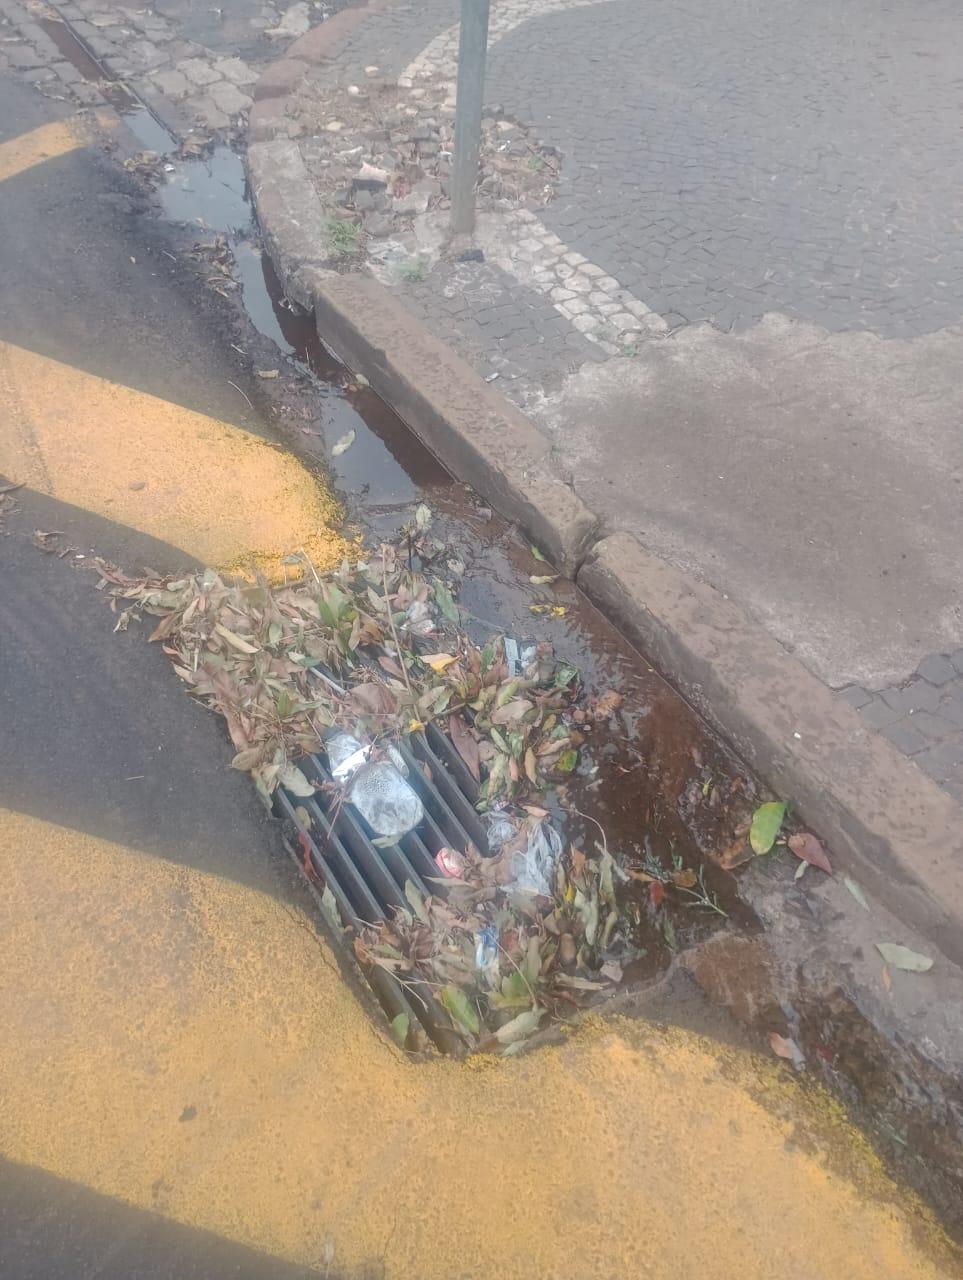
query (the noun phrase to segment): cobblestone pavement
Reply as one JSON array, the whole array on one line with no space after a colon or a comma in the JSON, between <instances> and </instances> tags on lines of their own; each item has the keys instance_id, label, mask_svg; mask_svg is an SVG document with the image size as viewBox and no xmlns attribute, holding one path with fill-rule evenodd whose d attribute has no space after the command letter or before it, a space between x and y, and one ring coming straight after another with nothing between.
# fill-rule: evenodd
<instances>
[{"instance_id":1,"label":"cobblestone pavement","mask_svg":"<svg viewBox=\"0 0 963 1280\"><path fill-rule=\"evenodd\" d=\"M0 69L7 68L35 84L40 92L88 107L105 103L104 83L71 47L66 25L113 79L127 83L174 133L181 135L195 128L230 135L244 122L259 65L280 54L291 40L328 14L337 5L301 2L277 6L266 0L230 0L223 7L193 4L190 0L158 0L154 5L118 4L110 0L64 0L56 5L37 0L0 0Z\"/></svg>"},{"instance_id":2,"label":"cobblestone pavement","mask_svg":"<svg viewBox=\"0 0 963 1280\"><path fill-rule=\"evenodd\" d=\"M912 593L929 550L943 539L941 568L917 592L939 595L953 557L953 524L926 490L959 481L960 462L947 455L947 393L930 388L963 353L954 336L963 319L963 154L957 142L963 97L963 25L951 0L898 1L882 13L867 0L849 4L690 0L671 6L627 0L493 0L486 106L489 117L518 122L562 158L551 200L532 212L498 200L481 216L470 259L445 251L446 193L395 241L369 239L370 264L424 322L538 421L552 437L560 463L611 527L628 527L655 549L731 591L805 658L899 748L963 800L963 621L956 597L937 600L927 612ZM886 544L866 521L854 534L838 522L854 498L832 486L848 469L828 453L812 478L827 491L824 548L808 568L775 571L813 506L797 453L781 463L770 428L749 451L793 472L802 515L786 493L733 529L731 510L701 528L720 458L705 448L707 477L692 475L696 515L663 480L667 470L694 471L699 451L659 454L647 423L667 412L692 431L672 390L620 434L593 413L620 380L649 381L653 355L688 332L755 335L772 316L818 327L820 343L861 333L895 345L887 369L906 369L907 401L898 411L919 438L913 466L928 467L912 485L902 473L913 444L890 456L872 432L882 411L856 377L851 397L792 389L802 417L819 417L823 439L838 439L862 413L867 426L851 440L887 522L905 538L909 556ZM0 63L47 93L95 106L103 94L55 44L49 19L61 17L113 74L126 81L175 133L196 129L239 138L259 68L337 5L230 0L221 8L164 0L147 9L100 0L65 0L55 8L30 0L0 0ZM451 118L458 0L423 0L379 9L351 32L337 56L305 77L303 93L347 92L373 75L409 94L409 114L419 116L427 87L448 92L441 110ZM844 571L852 554L852 577L880 598L845 660L832 661L832 639L848 626L824 584L838 576L837 593L852 602L857 593ZM725 398L734 359L708 342L700 387ZM326 162L312 123L292 117L288 127L320 184ZM867 363L860 374L881 401L899 398ZM851 660L877 629L885 662ZM394 252L420 265L401 277L386 268ZM797 361L798 348L766 351L770 366ZM571 398L587 379L602 390L595 399ZM690 378L682 346L667 362ZM807 626L819 638L807 647L800 634ZM755 410L767 423L774 402ZM738 423L739 404L723 415Z\"/></svg>"}]
</instances>

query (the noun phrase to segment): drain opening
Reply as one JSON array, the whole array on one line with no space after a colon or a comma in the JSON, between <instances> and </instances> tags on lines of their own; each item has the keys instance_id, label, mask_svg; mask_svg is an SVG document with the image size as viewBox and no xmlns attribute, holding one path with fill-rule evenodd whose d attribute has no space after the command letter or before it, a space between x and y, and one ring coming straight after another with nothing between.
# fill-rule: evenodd
<instances>
[{"instance_id":1,"label":"drain opening","mask_svg":"<svg viewBox=\"0 0 963 1280\"><path fill-rule=\"evenodd\" d=\"M441 872L435 858L443 849L473 846L482 854L488 851L487 834L475 808L477 785L448 738L432 723L425 732L414 733L396 747L408 770L407 780L423 804L424 819L390 846L381 844L370 826L351 804L343 802L327 761L321 754L311 754L298 762L308 779L319 789L308 799L293 798L282 788L277 789L276 811L294 830L286 841L297 862L331 890L342 918L356 928L390 920L395 909L409 909L404 887L409 880L424 897L438 896ZM426 984L418 979L402 982L378 965L361 968L390 1020L407 1013L411 1029L419 1023L433 1044L443 1053L462 1057L466 1046ZM301 813L307 813L311 823L305 823Z\"/></svg>"}]
</instances>

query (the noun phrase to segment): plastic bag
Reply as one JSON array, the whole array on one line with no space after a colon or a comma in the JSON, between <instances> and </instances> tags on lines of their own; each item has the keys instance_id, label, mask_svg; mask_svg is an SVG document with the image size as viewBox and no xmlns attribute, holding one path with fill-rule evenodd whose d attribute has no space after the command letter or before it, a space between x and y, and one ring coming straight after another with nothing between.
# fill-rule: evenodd
<instances>
[{"instance_id":1,"label":"plastic bag","mask_svg":"<svg viewBox=\"0 0 963 1280\"><path fill-rule=\"evenodd\" d=\"M556 869L563 848L561 836L544 818L530 827L526 847L515 855L514 864L515 875L514 888L550 898L554 892Z\"/></svg>"},{"instance_id":2,"label":"plastic bag","mask_svg":"<svg viewBox=\"0 0 963 1280\"><path fill-rule=\"evenodd\" d=\"M499 812L493 812L486 815L488 844L489 850L493 855L506 843L515 836L518 829L516 824Z\"/></svg>"},{"instance_id":3,"label":"plastic bag","mask_svg":"<svg viewBox=\"0 0 963 1280\"><path fill-rule=\"evenodd\" d=\"M345 797L379 837L399 838L419 824L425 818L421 800L403 776L404 763L393 749L388 749L393 763L384 760L367 763L371 748L349 734L341 732L326 740L325 747L334 778L344 783Z\"/></svg>"}]
</instances>

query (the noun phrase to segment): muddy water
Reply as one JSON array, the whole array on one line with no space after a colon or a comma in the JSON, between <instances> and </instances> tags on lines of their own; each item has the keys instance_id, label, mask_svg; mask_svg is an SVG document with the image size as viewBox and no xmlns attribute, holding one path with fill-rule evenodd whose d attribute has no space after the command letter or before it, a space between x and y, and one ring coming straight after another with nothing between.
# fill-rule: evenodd
<instances>
[{"instance_id":1,"label":"muddy water","mask_svg":"<svg viewBox=\"0 0 963 1280\"><path fill-rule=\"evenodd\" d=\"M271 361L307 392L314 409L310 418L278 418L288 446L332 475L353 520L371 541L395 535L421 501L431 508L440 561L463 566L460 596L469 633L480 643L495 633L551 642L559 659L580 668L588 698L615 688L625 699L612 718L587 730L576 773L554 808L568 838L590 852L602 833L612 853L625 866L640 866L646 859L705 870L706 884L721 912L709 911L671 891L659 906L644 883L625 885L639 953L625 970L624 990L654 983L675 957L699 956L705 943L728 936L751 939L760 927L739 896L739 875L721 871L710 855L731 844L759 798L759 788L742 763L568 581L534 585L529 579L549 571L521 536L448 472L371 390L361 386L317 336L312 317L288 302L268 258L260 250L241 162L228 148L216 148L204 158L180 160L170 139L168 168L160 171L156 194L163 219L179 231L184 249L220 233L230 244L243 322L256 330ZM925 1132L931 1104L916 1083L926 1072L900 1058L887 1059L888 1048L842 994L830 1004L819 994L764 983L749 1025L756 1043L790 1017L822 1078L867 1122L902 1089L900 1104L915 1141L910 1160L902 1134L894 1143L877 1127L880 1152L935 1203L950 1226L962 1224L945 1140L929 1141ZM347 451L333 457L332 447L352 431L355 437ZM671 997L658 1015L674 1022L678 1016ZM828 1053L826 1047L853 1043L860 1051ZM692 992L686 990L684 1020L692 1023Z\"/></svg>"}]
</instances>

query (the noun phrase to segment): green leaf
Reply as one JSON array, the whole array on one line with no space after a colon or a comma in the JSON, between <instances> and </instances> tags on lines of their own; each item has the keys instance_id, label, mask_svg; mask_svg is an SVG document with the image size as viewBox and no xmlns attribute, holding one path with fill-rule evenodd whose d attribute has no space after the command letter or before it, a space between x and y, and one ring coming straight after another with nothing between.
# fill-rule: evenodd
<instances>
[{"instance_id":1,"label":"green leaf","mask_svg":"<svg viewBox=\"0 0 963 1280\"><path fill-rule=\"evenodd\" d=\"M444 617L449 621L457 623L459 619L459 610L448 587L439 582L434 584L434 598Z\"/></svg>"},{"instance_id":2,"label":"green leaf","mask_svg":"<svg viewBox=\"0 0 963 1280\"><path fill-rule=\"evenodd\" d=\"M848 876L843 876L843 883L849 892L857 902L865 911L869 912L870 908L859 885Z\"/></svg>"},{"instance_id":3,"label":"green leaf","mask_svg":"<svg viewBox=\"0 0 963 1280\"><path fill-rule=\"evenodd\" d=\"M532 1000L532 992L521 973L515 971L510 975L502 980L500 993L491 993L489 999L493 1007L500 1008L523 1008L530 1007Z\"/></svg>"},{"instance_id":4,"label":"green leaf","mask_svg":"<svg viewBox=\"0 0 963 1280\"><path fill-rule=\"evenodd\" d=\"M418 530L423 531L429 527L432 521L432 514L430 508L425 504L420 504L417 508L415 514L415 523Z\"/></svg>"},{"instance_id":5,"label":"green leaf","mask_svg":"<svg viewBox=\"0 0 963 1280\"><path fill-rule=\"evenodd\" d=\"M905 971L923 973L929 971L933 966L934 962L932 958L912 950L902 945L893 943L878 942L874 944L886 963L895 968Z\"/></svg>"},{"instance_id":6,"label":"green leaf","mask_svg":"<svg viewBox=\"0 0 963 1280\"><path fill-rule=\"evenodd\" d=\"M496 647L494 642L488 642L481 651L480 660L480 668L482 674L487 674L496 658Z\"/></svg>"},{"instance_id":7,"label":"green leaf","mask_svg":"<svg viewBox=\"0 0 963 1280\"><path fill-rule=\"evenodd\" d=\"M456 1023L464 1030L473 1035L478 1035L480 1027L479 1021L476 1011L461 988L450 983L441 990L440 997L442 1003Z\"/></svg>"},{"instance_id":8,"label":"green leaf","mask_svg":"<svg viewBox=\"0 0 963 1280\"><path fill-rule=\"evenodd\" d=\"M322 895L322 909L328 917L332 928L339 934L344 930L341 922L339 909L334 895L329 886L325 885Z\"/></svg>"},{"instance_id":9,"label":"green leaf","mask_svg":"<svg viewBox=\"0 0 963 1280\"><path fill-rule=\"evenodd\" d=\"M531 552L535 559L541 562L547 562L543 553L536 547L532 544L531 548Z\"/></svg>"},{"instance_id":10,"label":"green leaf","mask_svg":"<svg viewBox=\"0 0 963 1280\"><path fill-rule=\"evenodd\" d=\"M577 762L577 751L574 749L568 749L561 754L555 766L556 769L563 772L571 772L574 768Z\"/></svg>"},{"instance_id":11,"label":"green leaf","mask_svg":"<svg viewBox=\"0 0 963 1280\"><path fill-rule=\"evenodd\" d=\"M787 802L768 802L758 807L753 816L749 836L750 845L756 855L763 855L769 852L775 842L781 828L788 806Z\"/></svg>"},{"instance_id":12,"label":"green leaf","mask_svg":"<svg viewBox=\"0 0 963 1280\"><path fill-rule=\"evenodd\" d=\"M580 674L579 669L573 666L567 665L562 667L556 672L553 683L554 688L559 690L567 687L579 678Z\"/></svg>"},{"instance_id":13,"label":"green leaf","mask_svg":"<svg viewBox=\"0 0 963 1280\"><path fill-rule=\"evenodd\" d=\"M405 881L405 896L414 913L423 924L430 925L430 916L424 901L414 883L410 879Z\"/></svg>"},{"instance_id":14,"label":"green leaf","mask_svg":"<svg viewBox=\"0 0 963 1280\"><path fill-rule=\"evenodd\" d=\"M395 1038L401 1047L404 1048L406 1044L410 1025L410 1018L408 1012L401 1012L392 1019L390 1024L391 1030Z\"/></svg>"}]
</instances>

